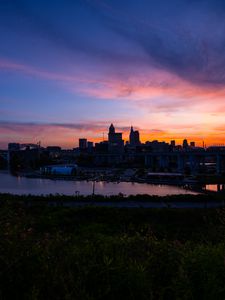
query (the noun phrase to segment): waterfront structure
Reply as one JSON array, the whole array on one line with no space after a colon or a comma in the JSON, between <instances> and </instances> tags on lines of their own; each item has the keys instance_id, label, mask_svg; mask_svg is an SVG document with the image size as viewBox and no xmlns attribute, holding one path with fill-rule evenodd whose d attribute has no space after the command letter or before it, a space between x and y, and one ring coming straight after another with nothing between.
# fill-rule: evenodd
<instances>
[{"instance_id":1,"label":"waterfront structure","mask_svg":"<svg viewBox=\"0 0 225 300\"><path fill-rule=\"evenodd\" d=\"M55 165L45 166L41 168L40 167L41 173L41 174L46 175L59 175L57 176L63 175L67 176L68 175L76 175L77 170L78 166L75 164L71 164L73 165Z\"/></svg>"},{"instance_id":2,"label":"waterfront structure","mask_svg":"<svg viewBox=\"0 0 225 300\"><path fill-rule=\"evenodd\" d=\"M29 170L38 168L39 165L41 160L42 149L36 148L30 148L28 147L24 150L12 150L8 151L9 155L9 165L12 170Z\"/></svg>"}]
</instances>

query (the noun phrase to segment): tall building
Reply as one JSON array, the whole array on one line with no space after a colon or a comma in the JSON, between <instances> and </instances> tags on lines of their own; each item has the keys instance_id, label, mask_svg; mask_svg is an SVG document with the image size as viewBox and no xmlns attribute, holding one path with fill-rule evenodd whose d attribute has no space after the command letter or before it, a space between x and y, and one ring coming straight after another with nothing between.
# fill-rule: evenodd
<instances>
[{"instance_id":1,"label":"tall building","mask_svg":"<svg viewBox=\"0 0 225 300\"><path fill-rule=\"evenodd\" d=\"M170 144L173 148L174 146L175 148L176 144L175 140L171 140Z\"/></svg>"},{"instance_id":2,"label":"tall building","mask_svg":"<svg viewBox=\"0 0 225 300\"><path fill-rule=\"evenodd\" d=\"M130 134L129 137L129 141L131 146L135 146L140 145L140 140L139 131L135 131L133 130L133 126L131 126Z\"/></svg>"},{"instance_id":3,"label":"tall building","mask_svg":"<svg viewBox=\"0 0 225 300\"><path fill-rule=\"evenodd\" d=\"M185 148L185 149L189 147L187 139L184 139L183 142L183 148Z\"/></svg>"},{"instance_id":4,"label":"tall building","mask_svg":"<svg viewBox=\"0 0 225 300\"><path fill-rule=\"evenodd\" d=\"M108 136L109 150L110 153L119 153L123 152L124 144L124 142L122 138L122 133L116 132L114 127L112 123L109 128Z\"/></svg>"},{"instance_id":5,"label":"tall building","mask_svg":"<svg viewBox=\"0 0 225 300\"><path fill-rule=\"evenodd\" d=\"M92 149L94 145L93 142L89 141L87 143L87 147L88 149Z\"/></svg>"},{"instance_id":6,"label":"tall building","mask_svg":"<svg viewBox=\"0 0 225 300\"><path fill-rule=\"evenodd\" d=\"M115 133L115 129L112 123L109 128L109 131L108 136L110 141L110 137L112 137Z\"/></svg>"},{"instance_id":7,"label":"tall building","mask_svg":"<svg viewBox=\"0 0 225 300\"><path fill-rule=\"evenodd\" d=\"M80 138L79 141L79 149L83 150L86 149L87 149L87 139L84 138Z\"/></svg>"}]
</instances>

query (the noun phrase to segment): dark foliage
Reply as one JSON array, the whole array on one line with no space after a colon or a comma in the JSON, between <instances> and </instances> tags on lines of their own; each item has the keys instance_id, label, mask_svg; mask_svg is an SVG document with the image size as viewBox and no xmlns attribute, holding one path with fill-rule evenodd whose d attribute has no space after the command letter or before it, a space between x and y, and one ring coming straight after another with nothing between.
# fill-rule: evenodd
<instances>
[{"instance_id":1,"label":"dark foliage","mask_svg":"<svg viewBox=\"0 0 225 300\"><path fill-rule=\"evenodd\" d=\"M90 207L76 208L50 207L31 197L22 197L1 195L0 218L0 299L122 299L225 299L225 211L221 209L141 209ZM28 200L37 203L32 206Z\"/></svg>"}]
</instances>

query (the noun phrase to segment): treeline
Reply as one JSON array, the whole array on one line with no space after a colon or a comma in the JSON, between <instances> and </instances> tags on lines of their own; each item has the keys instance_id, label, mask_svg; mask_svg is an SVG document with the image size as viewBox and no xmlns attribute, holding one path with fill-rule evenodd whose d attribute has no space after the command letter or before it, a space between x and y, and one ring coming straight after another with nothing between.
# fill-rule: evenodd
<instances>
[{"instance_id":1,"label":"treeline","mask_svg":"<svg viewBox=\"0 0 225 300\"><path fill-rule=\"evenodd\" d=\"M225 299L225 261L225 209L216 209L127 209L91 207L79 208L51 207L39 203L31 206L27 205L23 197L1 195L0 202L0 299L103 299L220 299Z\"/></svg>"},{"instance_id":2,"label":"treeline","mask_svg":"<svg viewBox=\"0 0 225 300\"><path fill-rule=\"evenodd\" d=\"M47 204L50 202L74 202L78 201L89 202L117 202L124 201L128 202L132 201L137 202L163 202L167 203L174 202L199 202L203 203L212 202L220 202L225 205L225 199L224 194L217 193L193 194L185 194L162 196L143 194L125 196L124 194L120 193L117 195L113 195L107 196L95 194L85 195L80 195L75 193L74 195L51 194L47 195L20 195L6 194L0 193L0 201L6 202L7 201L14 202L29 203L41 205Z\"/></svg>"}]
</instances>

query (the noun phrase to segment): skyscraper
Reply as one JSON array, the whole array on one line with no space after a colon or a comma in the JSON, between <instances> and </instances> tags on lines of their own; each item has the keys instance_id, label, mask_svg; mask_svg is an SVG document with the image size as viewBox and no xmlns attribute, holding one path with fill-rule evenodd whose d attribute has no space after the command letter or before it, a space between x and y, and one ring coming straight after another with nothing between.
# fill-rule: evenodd
<instances>
[{"instance_id":1,"label":"skyscraper","mask_svg":"<svg viewBox=\"0 0 225 300\"><path fill-rule=\"evenodd\" d=\"M183 142L183 148L186 149L189 147L187 139L184 139Z\"/></svg>"},{"instance_id":2,"label":"skyscraper","mask_svg":"<svg viewBox=\"0 0 225 300\"><path fill-rule=\"evenodd\" d=\"M109 128L108 138L109 146L109 152L114 153L119 153L123 152L124 142L122 138L122 133L119 133L115 132L115 129L112 123Z\"/></svg>"},{"instance_id":3,"label":"skyscraper","mask_svg":"<svg viewBox=\"0 0 225 300\"><path fill-rule=\"evenodd\" d=\"M140 142L139 131L135 131L133 130L133 126L131 126L131 128L129 138L130 144L131 146L135 146L140 145Z\"/></svg>"},{"instance_id":4,"label":"skyscraper","mask_svg":"<svg viewBox=\"0 0 225 300\"><path fill-rule=\"evenodd\" d=\"M86 149L87 147L87 139L84 138L80 138L79 141L79 149L82 150Z\"/></svg>"}]
</instances>

